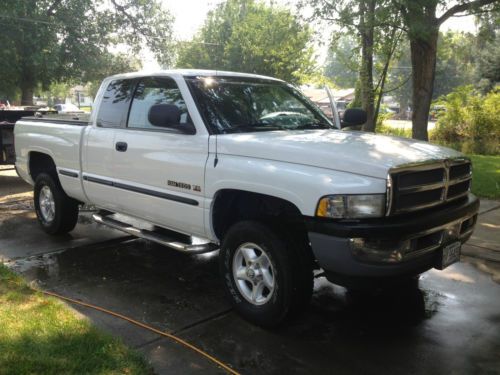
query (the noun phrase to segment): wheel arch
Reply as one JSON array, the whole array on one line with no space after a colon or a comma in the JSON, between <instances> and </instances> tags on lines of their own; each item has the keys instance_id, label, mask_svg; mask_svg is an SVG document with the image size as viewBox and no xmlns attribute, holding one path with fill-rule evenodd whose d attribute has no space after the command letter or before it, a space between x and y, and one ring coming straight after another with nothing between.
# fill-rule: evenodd
<instances>
[{"instance_id":1,"label":"wheel arch","mask_svg":"<svg viewBox=\"0 0 500 375\"><path fill-rule=\"evenodd\" d=\"M58 183L59 181L56 165L54 160L51 155L42 152L36 151L30 151L28 159L29 174L34 183L40 173L47 173L51 175Z\"/></svg>"},{"instance_id":2,"label":"wheel arch","mask_svg":"<svg viewBox=\"0 0 500 375\"><path fill-rule=\"evenodd\" d=\"M292 226L297 230L307 236L307 232L301 211L295 204L285 199L265 194L236 189L222 189L217 191L214 197L210 214L212 230L216 237L221 241L231 225L239 221L246 220L257 220L269 223L278 223L283 226Z\"/></svg>"}]
</instances>

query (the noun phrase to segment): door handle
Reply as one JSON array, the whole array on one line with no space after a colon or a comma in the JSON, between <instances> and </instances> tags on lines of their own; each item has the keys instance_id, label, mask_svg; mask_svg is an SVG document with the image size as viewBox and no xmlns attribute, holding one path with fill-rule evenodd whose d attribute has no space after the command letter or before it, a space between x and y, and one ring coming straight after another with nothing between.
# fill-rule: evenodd
<instances>
[{"instance_id":1,"label":"door handle","mask_svg":"<svg viewBox=\"0 0 500 375\"><path fill-rule=\"evenodd\" d=\"M124 152L128 150L127 149L128 146L126 142L117 142L115 145L115 147L116 151L120 152Z\"/></svg>"}]
</instances>

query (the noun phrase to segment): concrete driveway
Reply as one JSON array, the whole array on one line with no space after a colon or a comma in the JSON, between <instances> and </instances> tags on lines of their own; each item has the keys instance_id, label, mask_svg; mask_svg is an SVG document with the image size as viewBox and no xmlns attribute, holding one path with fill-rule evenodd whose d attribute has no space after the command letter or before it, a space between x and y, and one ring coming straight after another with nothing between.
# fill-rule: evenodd
<instances>
[{"instance_id":1,"label":"concrete driveway","mask_svg":"<svg viewBox=\"0 0 500 375\"><path fill-rule=\"evenodd\" d=\"M497 201L484 203L475 237L464 248L463 261L441 272L433 270L422 275L419 286L370 297L355 296L321 278L316 279L313 300L305 314L278 330L264 330L247 323L232 311L224 296L219 278L216 253L196 256L178 253L146 241L131 238L92 223L88 213L83 212L76 230L67 236L50 238L37 228L30 204L30 188L5 169L0 174L0 259L44 289L110 309L165 331L172 332L205 350L244 374L344 373L467 374L500 374L500 274L499 243L500 205ZM124 342L145 354L157 373L223 373L220 369L193 352L155 334L94 310L74 306L105 330L123 338Z\"/></svg>"}]
</instances>

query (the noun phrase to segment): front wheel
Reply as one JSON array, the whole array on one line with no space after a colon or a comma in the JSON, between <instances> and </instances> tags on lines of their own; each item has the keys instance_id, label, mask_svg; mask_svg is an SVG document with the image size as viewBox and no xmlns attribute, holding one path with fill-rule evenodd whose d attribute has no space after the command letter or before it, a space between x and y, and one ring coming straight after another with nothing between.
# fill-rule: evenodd
<instances>
[{"instance_id":1,"label":"front wheel","mask_svg":"<svg viewBox=\"0 0 500 375\"><path fill-rule=\"evenodd\" d=\"M43 230L50 234L59 234L66 233L72 230L76 225L78 217L78 202L67 196L60 185L59 181L55 180L51 175L44 173L40 173L36 178L34 190L34 205L38 221Z\"/></svg>"},{"instance_id":2,"label":"front wheel","mask_svg":"<svg viewBox=\"0 0 500 375\"><path fill-rule=\"evenodd\" d=\"M306 249L289 240L282 231L274 230L258 222L250 221L244 221L236 224L231 227L225 237L220 251L220 267L227 293L235 309L246 319L259 325L269 327L277 325L293 312L299 310L307 305L312 294L313 280L312 268L305 255Z\"/></svg>"}]
</instances>

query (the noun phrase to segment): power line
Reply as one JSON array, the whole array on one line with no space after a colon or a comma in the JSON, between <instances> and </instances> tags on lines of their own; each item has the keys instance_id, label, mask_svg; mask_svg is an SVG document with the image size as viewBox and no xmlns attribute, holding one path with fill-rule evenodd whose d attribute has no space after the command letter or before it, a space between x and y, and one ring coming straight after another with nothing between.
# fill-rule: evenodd
<instances>
[{"instance_id":1,"label":"power line","mask_svg":"<svg viewBox=\"0 0 500 375\"><path fill-rule=\"evenodd\" d=\"M0 15L0 18L9 19L19 21L34 23L39 23L51 25L59 25L56 23L47 21L32 19L22 17L18 17L10 16Z\"/></svg>"}]
</instances>

